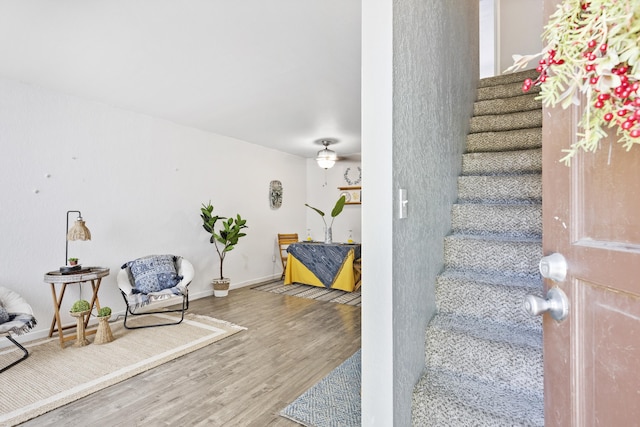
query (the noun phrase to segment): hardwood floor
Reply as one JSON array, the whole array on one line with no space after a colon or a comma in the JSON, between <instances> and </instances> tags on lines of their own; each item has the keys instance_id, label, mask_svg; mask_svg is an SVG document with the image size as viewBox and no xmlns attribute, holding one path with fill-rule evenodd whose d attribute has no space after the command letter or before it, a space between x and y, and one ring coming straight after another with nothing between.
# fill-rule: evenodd
<instances>
[{"instance_id":1,"label":"hardwood floor","mask_svg":"<svg viewBox=\"0 0 640 427\"><path fill-rule=\"evenodd\" d=\"M249 329L186 355L22 424L26 426L84 426L88 425L107 426L294 426L299 425L278 415L281 410L360 348L360 332L361 320L360 307L317 301L253 290L246 288L230 291L227 298L210 297L191 301L189 311L229 321Z\"/></svg>"}]
</instances>

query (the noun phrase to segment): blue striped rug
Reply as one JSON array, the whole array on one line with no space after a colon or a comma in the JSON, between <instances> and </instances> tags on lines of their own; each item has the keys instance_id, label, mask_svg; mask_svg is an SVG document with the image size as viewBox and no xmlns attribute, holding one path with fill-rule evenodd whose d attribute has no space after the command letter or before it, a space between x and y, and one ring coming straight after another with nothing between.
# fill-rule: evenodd
<instances>
[{"instance_id":1,"label":"blue striped rug","mask_svg":"<svg viewBox=\"0 0 640 427\"><path fill-rule=\"evenodd\" d=\"M361 351L359 350L348 359L304 393L282 411L280 415L308 427L359 427L361 423Z\"/></svg>"},{"instance_id":2,"label":"blue striped rug","mask_svg":"<svg viewBox=\"0 0 640 427\"><path fill-rule=\"evenodd\" d=\"M251 289L269 292L284 295L288 295L297 297L344 304L356 306L361 306L361 294L360 289L352 292L348 292L340 290L301 284L296 283L288 285L284 285L283 280L274 280L269 282L259 284L251 288Z\"/></svg>"}]
</instances>

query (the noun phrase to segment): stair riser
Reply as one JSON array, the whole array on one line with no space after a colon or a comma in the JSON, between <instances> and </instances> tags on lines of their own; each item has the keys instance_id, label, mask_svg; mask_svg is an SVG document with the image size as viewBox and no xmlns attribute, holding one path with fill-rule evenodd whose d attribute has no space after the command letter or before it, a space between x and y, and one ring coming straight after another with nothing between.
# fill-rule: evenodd
<instances>
[{"instance_id":1,"label":"stair riser","mask_svg":"<svg viewBox=\"0 0 640 427\"><path fill-rule=\"evenodd\" d=\"M477 101L474 105L473 116L491 115L497 115L532 110L540 109L542 106L541 100L537 100L535 94L530 94L526 95L516 96L509 98L505 98Z\"/></svg>"},{"instance_id":2,"label":"stair riser","mask_svg":"<svg viewBox=\"0 0 640 427\"><path fill-rule=\"evenodd\" d=\"M542 350L529 347L513 345L481 339L451 330L443 330L429 326L427 330L426 351L426 360L430 369L439 369L451 372L460 372L484 382L497 384L497 387L524 390L531 394L539 393L542 398L543 379Z\"/></svg>"},{"instance_id":3,"label":"stair riser","mask_svg":"<svg viewBox=\"0 0 640 427\"><path fill-rule=\"evenodd\" d=\"M522 129L500 132L488 132L469 134L467 137L467 143L466 148L468 152L505 151L539 148L542 146L542 128L530 128L528 129Z\"/></svg>"},{"instance_id":4,"label":"stair riser","mask_svg":"<svg viewBox=\"0 0 640 427\"><path fill-rule=\"evenodd\" d=\"M541 176L538 174L531 175L511 176L462 176L458 178L458 200L461 202L476 202L498 203L502 202L525 203L540 203L542 198L542 189Z\"/></svg>"},{"instance_id":5,"label":"stair riser","mask_svg":"<svg viewBox=\"0 0 640 427\"><path fill-rule=\"evenodd\" d=\"M503 131L519 129L542 127L542 110L533 110L535 111L521 112L502 115L488 116L476 116L471 119L470 128L470 133L488 132Z\"/></svg>"},{"instance_id":6,"label":"stair riser","mask_svg":"<svg viewBox=\"0 0 640 427\"><path fill-rule=\"evenodd\" d=\"M533 149L531 150L526 150L503 152L477 153L468 153L463 156L463 162L462 175L489 175L512 174L522 174L541 173L542 169L542 149Z\"/></svg>"},{"instance_id":7,"label":"stair riser","mask_svg":"<svg viewBox=\"0 0 640 427\"><path fill-rule=\"evenodd\" d=\"M516 237L520 236L535 237L541 237L542 229L542 212L541 205L495 205L473 204L455 204L452 209L452 228L454 233L483 235L492 234L499 234Z\"/></svg>"},{"instance_id":8,"label":"stair riser","mask_svg":"<svg viewBox=\"0 0 640 427\"><path fill-rule=\"evenodd\" d=\"M453 238L449 235L445 240L444 250L445 258L445 266L449 268L485 272L494 272L505 275L537 277L538 273L538 263L542 256L542 246L540 242L503 241L499 240L463 238Z\"/></svg>"},{"instance_id":9,"label":"stair riser","mask_svg":"<svg viewBox=\"0 0 640 427\"><path fill-rule=\"evenodd\" d=\"M498 285L440 276L436 283L436 302L439 313L474 317L480 320L487 320L529 329L542 333L542 316L531 316L523 310L522 303L525 297L531 293L542 294L542 282L538 292L529 288L510 286L508 282L503 285Z\"/></svg>"}]
</instances>

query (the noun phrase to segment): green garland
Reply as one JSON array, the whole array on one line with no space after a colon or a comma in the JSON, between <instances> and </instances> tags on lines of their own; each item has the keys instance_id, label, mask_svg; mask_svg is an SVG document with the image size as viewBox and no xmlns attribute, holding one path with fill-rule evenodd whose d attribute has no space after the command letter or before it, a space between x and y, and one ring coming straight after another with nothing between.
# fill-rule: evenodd
<instances>
[{"instance_id":1,"label":"green garland","mask_svg":"<svg viewBox=\"0 0 640 427\"><path fill-rule=\"evenodd\" d=\"M598 148L600 140L607 135L606 129L615 128L620 142L627 151L640 142L640 99L638 92L640 85L640 2L636 0L564 0L549 19L542 36L547 45L539 54L526 56L514 55L514 65L506 71L514 71L524 68L531 60L541 56L537 69L540 74L536 80L526 79L522 90L527 91L534 85L541 85L539 98L545 106L553 107L559 104L564 110L572 105L580 105L581 101L586 101L579 126L583 132L578 133L579 139L568 149L561 150L567 154L561 159L567 166L579 150L593 152Z\"/></svg>"}]
</instances>

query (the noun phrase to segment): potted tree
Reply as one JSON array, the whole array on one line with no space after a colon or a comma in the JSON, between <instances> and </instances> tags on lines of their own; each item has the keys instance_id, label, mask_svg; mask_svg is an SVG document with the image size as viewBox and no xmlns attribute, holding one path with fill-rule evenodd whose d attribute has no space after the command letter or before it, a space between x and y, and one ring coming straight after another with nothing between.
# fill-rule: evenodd
<instances>
[{"instance_id":1,"label":"potted tree","mask_svg":"<svg viewBox=\"0 0 640 427\"><path fill-rule=\"evenodd\" d=\"M223 263L227 253L234 249L240 238L247 235L241 231L246 228L246 220L241 218L238 213L235 218L229 218L213 215L213 207L209 201L208 205L203 204L201 210L201 217L203 221L203 227L207 232L211 234L210 243L214 244L215 248L220 260L220 277L213 279L214 294L217 298L227 296L230 283L230 279L223 276ZM222 227L215 231L216 224L219 219L221 221Z\"/></svg>"}]
</instances>

